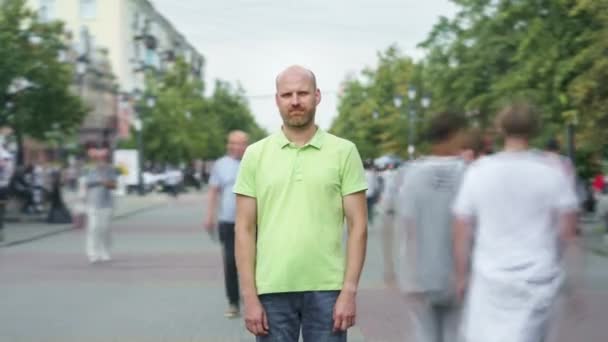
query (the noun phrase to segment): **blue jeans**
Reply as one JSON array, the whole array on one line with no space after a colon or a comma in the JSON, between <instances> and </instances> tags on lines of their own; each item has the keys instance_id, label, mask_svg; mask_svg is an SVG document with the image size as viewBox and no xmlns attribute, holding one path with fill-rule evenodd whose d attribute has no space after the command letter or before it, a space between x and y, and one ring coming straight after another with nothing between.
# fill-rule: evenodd
<instances>
[{"instance_id":1,"label":"blue jeans","mask_svg":"<svg viewBox=\"0 0 608 342\"><path fill-rule=\"evenodd\" d=\"M314 292L303 292L268 294L258 296L265 310L269 325L269 335L262 337L257 337L257 342L298 342L301 329L304 342L347 342L347 332L333 333L333 310L340 291L318 291Z\"/></svg>"}]
</instances>

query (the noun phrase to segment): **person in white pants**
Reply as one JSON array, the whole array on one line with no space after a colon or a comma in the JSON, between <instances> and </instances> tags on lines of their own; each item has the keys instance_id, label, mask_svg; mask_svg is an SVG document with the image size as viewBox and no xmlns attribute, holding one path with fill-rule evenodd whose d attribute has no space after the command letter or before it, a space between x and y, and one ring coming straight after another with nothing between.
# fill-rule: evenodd
<instances>
[{"instance_id":1,"label":"person in white pants","mask_svg":"<svg viewBox=\"0 0 608 342\"><path fill-rule=\"evenodd\" d=\"M90 262L93 263L110 260L110 249L111 243L110 224L113 208L112 190L116 187L116 181L117 175L115 170L107 161L109 153L107 149L92 148L88 150L89 157L95 162L87 171L85 176L86 196L87 231L86 246L86 252Z\"/></svg>"}]
</instances>

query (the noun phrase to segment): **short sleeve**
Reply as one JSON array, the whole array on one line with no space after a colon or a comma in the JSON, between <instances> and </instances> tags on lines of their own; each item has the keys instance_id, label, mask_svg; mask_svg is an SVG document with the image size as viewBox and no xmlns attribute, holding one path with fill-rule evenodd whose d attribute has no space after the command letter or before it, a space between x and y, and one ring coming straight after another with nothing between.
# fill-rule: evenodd
<instances>
[{"instance_id":1,"label":"short sleeve","mask_svg":"<svg viewBox=\"0 0 608 342\"><path fill-rule=\"evenodd\" d=\"M362 161L356 146L352 144L347 156L342 170L341 191L342 196L344 196L366 190L368 188Z\"/></svg>"},{"instance_id":2,"label":"short sleeve","mask_svg":"<svg viewBox=\"0 0 608 342\"><path fill-rule=\"evenodd\" d=\"M241 161L236 181L234 187L233 192L237 194L255 198L257 196L256 185L256 174L257 156L251 148L248 148L245 153Z\"/></svg>"},{"instance_id":3,"label":"short sleeve","mask_svg":"<svg viewBox=\"0 0 608 342\"><path fill-rule=\"evenodd\" d=\"M557 210L561 212L576 211L578 210L578 199L575 191L575 187L573 183L565 173L559 172L557 175L557 180L555 189L556 193L554 197L555 201L554 205Z\"/></svg>"},{"instance_id":4,"label":"short sleeve","mask_svg":"<svg viewBox=\"0 0 608 342\"><path fill-rule=\"evenodd\" d=\"M453 211L454 215L461 217L472 217L476 215L476 205L474 196L475 184L476 184L473 173L474 171L471 167L465 171L464 178L461 185L456 197L453 207Z\"/></svg>"},{"instance_id":5,"label":"short sleeve","mask_svg":"<svg viewBox=\"0 0 608 342\"><path fill-rule=\"evenodd\" d=\"M211 170L210 175L209 181L209 185L213 187L221 187L221 183L220 170L221 159L215 162Z\"/></svg>"}]
</instances>

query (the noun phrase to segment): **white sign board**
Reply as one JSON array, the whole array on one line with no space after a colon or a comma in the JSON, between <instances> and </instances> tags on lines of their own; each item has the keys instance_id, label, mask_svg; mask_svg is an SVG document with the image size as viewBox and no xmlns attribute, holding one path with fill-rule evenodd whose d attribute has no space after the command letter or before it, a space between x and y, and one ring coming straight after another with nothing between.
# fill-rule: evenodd
<instances>
[{"instance_id":1,"label":"white sign board","mask_svg":"<svg viewBox=\"0 0 608 342\"><path fill-rule=\"evenodd\" d=\"M137 150L114 150L114 166L119 169L124 180L127 185L138 185L138 173L139 167L138 154Z\"/></svg>"}]
</instances>

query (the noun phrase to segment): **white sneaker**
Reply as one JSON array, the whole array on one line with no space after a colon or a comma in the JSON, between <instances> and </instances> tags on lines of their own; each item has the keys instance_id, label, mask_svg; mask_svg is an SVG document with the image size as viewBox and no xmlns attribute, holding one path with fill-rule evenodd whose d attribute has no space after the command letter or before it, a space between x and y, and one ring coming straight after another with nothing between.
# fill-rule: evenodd
<instances>
[{"instance_id":1,"label":"white sneaker","mask_svg":"<svg viewBox=\"0 0 608 342\"><path fill-rule=\"evenodd\" d=\"M100 258L96 256L89 256L88 259L89 257L89 262L92 264L99 263L97 262L101 261L101 258Z\"/></svg>"},{"instance_id":2,"label":"white sneaker","mask_svg":"<svg viewBox=\"0 0 608 342\"><path fill-rule=\"evenodd\" d=\"M101 261L106 262L111 260L111 257L106 253L104 254L102 254L100 258Z\"/></svg>"}]
</instances>

